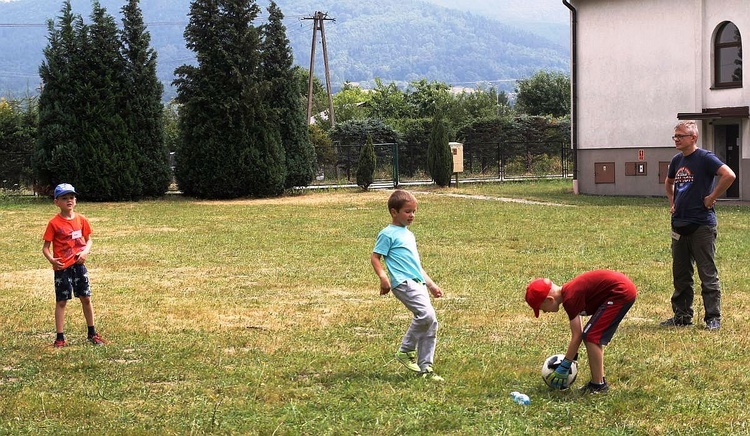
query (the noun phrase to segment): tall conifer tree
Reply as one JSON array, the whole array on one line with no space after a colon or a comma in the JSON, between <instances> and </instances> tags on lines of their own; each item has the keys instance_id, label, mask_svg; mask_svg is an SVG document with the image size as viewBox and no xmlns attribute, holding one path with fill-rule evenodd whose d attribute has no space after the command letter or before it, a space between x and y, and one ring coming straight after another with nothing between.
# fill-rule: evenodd
<instances>
[{"instance_id":1,"label":"tall conifer tree","mask_svg":"<svg viewBox=\"0 0 750 436\"><path fill-rule=\"evenodd\" d=\"M260 75L261 57L261 43L260 32L253 24L260 11L254 0L194 0L191 4L190 21L185 31L186 46L196 52L197 66L183 65L176 70L177 101L183 105L180 120L181 147L177 155L177 180L180 188L187 194L208 198L231 198L248 195L260 197L278 195L283 192L285 179L284 154L278 129L269 115L268 106L270 88Z\"/></svg>"},{"instance_id":2,"label":"tall conifer tree","mask_svg":"<svg viewBox=\"0 0 750 436\"><path fill-rule=\"evenodd\" d=\"M313 180L316 169L316 157L315 150L309 138L309 131L306 116L306 100L298 81L293 65L293 58L289 40L286 35L286 29L282 22L284 15L275 2L271 1L268 8L269 16L268 23L263 26L263 75L270 84L273 101L270 107L280 132L285 154L286 172L285 187L306 186Z\"/></svg>"},{"instance_id":3,"label":"tall conifer tree","mask_svg":"<svg viewBox=\"0 0 750 436\"><path fill-rule=\"evenodd\" d=\"M36 167L41 181L53 185L63 181L73 183L84 198L105 201L139 198L143 193L138 171L137 152L129 134L126 121L127 111L122 111L126 93L130 91L125 82L125 68L118 31L114 19L98 2L94 0L90 25L85 25L81 17L72 13L70 1L64 1L59 27L50 21L49 45L45 50L46 60L40 68L43 85L40 101L39 137Z\"/></svg>"},{"instance_id":4,"label":"tall conifer tree","mask_svg":"<svg viewBox=\"0 0 750 436\"><path fill-rule=\"evenodd\" d=\"M158 80L156 71L157 61L157 54L150 46L150 34L146 29L138 0L130 0L122 9L123 17L123 27L121 35L125 65L125 86L130 91L125 93L122 107L125 112L129 135L137 152L136 159L143 195L152 197L161 196L168 188L171 177L168 158L168 151L165 146L162 107L161 100L164 86Z\"/></svg>"},{"instance_id":5,"label":"tall conifer tree","mask_svg":"<svg viewBox=\"0 0 750 436\"><path fill-rule=\"evenodd\" d=\"M81 105L76 109L79 116L80 145L77 158L81 164L81 172L76 185L87 198L104 201L123 200L138 198L142 195L142 187L139 177L137 163L137 152L128 131L125 113L121 112L126 93L130 91L125 85L125 67L118 30L114 18L95 0L91 17L91 25L81 27L78 37L84 43L80 52L80 71L86 72L77 93L81 100Z\"/></svg>"},{"instance_id":6,"label":"tall conifer tree","mask_svg":"<svg viewBox=\"0 0 750 436\"><path fill-rule=\"evenodd\" d=\"M74 14L69 0L63 3L57 28L54 20L48 20L48 44L44 51L45 60L41 64L39 71L43 85L39 100L39 121L36 152L34 158L34 166L39 185L51 195L51 187L61 182L75 180L79 171L75 157L77 149L76 134L76 103L75 99L78 76L74 59L78 45L74 24L80 17Z\"/></svg>"}]
</instances>

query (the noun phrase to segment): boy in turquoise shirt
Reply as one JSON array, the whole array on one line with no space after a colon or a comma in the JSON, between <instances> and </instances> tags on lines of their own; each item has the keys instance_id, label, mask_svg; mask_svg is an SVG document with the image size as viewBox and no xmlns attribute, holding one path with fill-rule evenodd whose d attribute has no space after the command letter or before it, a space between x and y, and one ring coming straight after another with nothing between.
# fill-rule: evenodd
<instances>
[{"instance_id":1,"label":"boy in turquoise shirt","mask_svg":"<svg viewBox=\"0 0 750 436\"><path fill-rule=\"evenodd\" d=\"M380 294L385 295L391 291L414 315L407 331L402 340L400 348L396 353L396 359L410 370L419 373L422 377L436 381L444 380L434 372L433 362L438 324L435 311L431 303L428 291L436 298L442 297L443 293L422 268L414 234L407 228L413 221L417 208L417 200L412 194L404 190L397 190L389 197L388 208L393 222L379 232L371 258L371 263L380 281ZM380 261L384 256L387 274Z\"/></svg>"}]
</instances>

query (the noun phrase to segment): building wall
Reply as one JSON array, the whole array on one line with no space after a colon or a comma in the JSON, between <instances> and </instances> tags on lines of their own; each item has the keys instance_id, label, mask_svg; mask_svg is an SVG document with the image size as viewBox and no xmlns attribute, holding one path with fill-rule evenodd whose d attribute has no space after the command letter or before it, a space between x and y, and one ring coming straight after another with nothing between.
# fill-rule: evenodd
<instances>
[{"instance_id":1,"label":"building wall","mask_svg":"<svg viewBox=\"0 0 750 436\"><path fill-rule=\"evenodd\" d=\"M581 193L608 195L664 195L663 180L657 180L659 162L669 161L676 152L671 137L678 113L700 113L703 108L750 106L750 68L744 68L743 88L711 90L713 69L712 45L715 30L722 22L731 21L740 29L744 47L750 43L750 8L745 0L573 0L571 4L577 9L578 91L578 188ZM750 200L750 125L746 118L720 121L740 124L740 193ZM699 121L699 146L714 151L713 120ZM597 183L595 169L600 162L615 162L615 183ZM640 149L648 172L648 176L624 176L626 162L638 161Z\"/></svg>"},{"instance_id":2,"label":"building wall","mask_svg":"<svg viewBox=\"0 0 750 436\"><path fill-rule=\"evenodd\" d=\"M666 176L666 165L675 154L674 148L652 148L643 149L626 148L622 149L596 149L580 150L578 157L579 171L587 173L586 191L583 191L579 178L579 191L583 193L602 195L659 196L665 196L664 180ZM642 161L639 157L639 153L642 149L644 157ZM609 172L609 177L605 174L601 174L602 170ZM637 171L642 164L642 172ZM634 174L632 167L637 167Z\"/></svg>"}]
</instances>

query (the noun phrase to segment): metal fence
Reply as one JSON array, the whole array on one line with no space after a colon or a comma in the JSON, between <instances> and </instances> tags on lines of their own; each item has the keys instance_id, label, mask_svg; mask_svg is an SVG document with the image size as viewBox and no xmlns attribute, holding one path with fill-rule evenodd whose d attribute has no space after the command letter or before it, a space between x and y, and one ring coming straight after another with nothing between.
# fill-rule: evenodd
<instances>
[{"instance_id":1,"label":"metal fence","mask_svg":"<svg viewBox=\"0 0 750 436\"><path fill-rule=\"evenodd\" d=\"M456 180L471 181L493 181L514 180L527 178L572 177L573 154L569 144L564 142L534 143L515 142L511 143L492 142L488 143L463 143L463 172L456 174ZM380 143L374 145L376 165L373 187L397 186L410 183L432 183L427 168L427 147L407 144ZM356 171L363 144L334 145L325 158L318 163L318 172L310 187L356 185ZM31 167L32 154L12 153L5 156L5 162L0 171L0 192L6 195L21 195L34 193L34 179ZM173 183L169 190L179 189Z\"/></svg>"},{"instance_id":2,"label":"metal fence","mask_svg":"<svg viewBox=\"0 0 750 436\"><path fill-rule=\"evenodd\" d=\"M456 175L457 179L467 180L512 180L528 178L571 177L573 155L569 144L564 142L510 142L494 142L490 143L463 143L463 172ZM430 183L431 179L427 170L427 148L393 143L374 144L376 163L374 186L397 186L403 183ZM312 186L351 185L356 184L356 171L359 158L363 144L335 145L333 152L335 159L328 162L319 163L319 172Z\"/></svg>"}]
</instances>

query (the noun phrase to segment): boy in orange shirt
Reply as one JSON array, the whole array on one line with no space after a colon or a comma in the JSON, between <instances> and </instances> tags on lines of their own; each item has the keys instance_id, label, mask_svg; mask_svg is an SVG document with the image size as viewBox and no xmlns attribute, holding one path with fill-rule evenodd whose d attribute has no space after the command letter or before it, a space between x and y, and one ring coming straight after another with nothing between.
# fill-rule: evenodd
<instances>
[{"instance_id":1,"label":"boy in orange shirt","mask_svg":"<svg viewBox=\"0 0 750 436\"><path fill-rule=\"evenodd\" d=\"M105 343L94 328L94 315L89 284L88 273L85 262L92 245L90 224L84 216L75 212L76 200L77 193L72 185L63 182L54 189L54 203L61 210L49 222L43 237L44 241L42 251L44 255L51 264L54 270L56 302L55 315L56 338L53 345L56 349L67 345L64 333L64 319L67 302L74 296L80 299L88 328L88 340L95 345L101 345Z\"/></svg>"}]
</instances>

